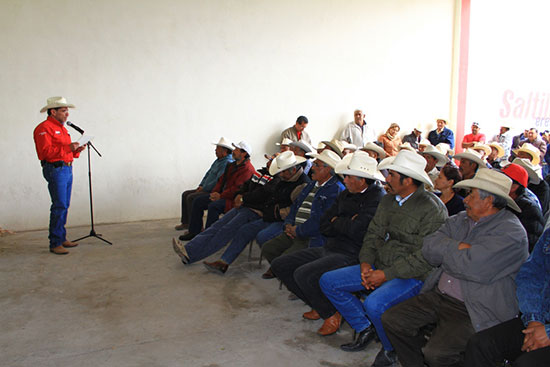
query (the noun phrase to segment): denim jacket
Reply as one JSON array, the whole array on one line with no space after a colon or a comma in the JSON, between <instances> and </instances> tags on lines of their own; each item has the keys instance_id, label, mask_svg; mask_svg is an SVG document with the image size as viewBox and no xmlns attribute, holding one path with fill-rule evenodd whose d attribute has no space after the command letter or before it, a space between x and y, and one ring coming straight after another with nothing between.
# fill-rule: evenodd
<instances>
[{"instance_id":1,"label":"denim jacket","mask_svg":"<svg viewBox=\"0 0 550 367\"><path fill-rule=\"evenodd\" d=\"M311 209L311 214L308 220L296 227L296 233L299 238L310 238L309 247L319 247L324 245L325 239L320 232L320 221L323 213L331 207L337 197L345 188L343 184L338 180L337 176L333 176L317 191L314 197ZM292 205L289 213L284 222L284 225L289 224L294 225L297 212L302 203L317 182L313 180L302 190Z\"/></svg>"},{"instance_id":2,"label":"denim jacket","mask_svg":"<svg viewBox=\"0 0 550 367\"><path fill-rule=\"evenodd\" d=\"M204 191L209 192L213 189L217 182L219 178L224 172L227 164L233 162L234 160L231 154L224 157L216 159L212 164L210 168L206 173L199 185L203 188Z\"/></svg>"},{"instance_id":3,"label":"denim jacket","mask_svg":"<svg viewBox=\"0 0 550 367\"><path fill-rule=\"evenodd\" d=\"M522 314L522 319L525 325L532 321L537 321L545 324L546 333L550 338L550 229L547 229L539 239L535 246L533 251L526 263L523 264L516 278L517 292L517 296L519 303L519 307Z\"/></svg>"}]
</instances>

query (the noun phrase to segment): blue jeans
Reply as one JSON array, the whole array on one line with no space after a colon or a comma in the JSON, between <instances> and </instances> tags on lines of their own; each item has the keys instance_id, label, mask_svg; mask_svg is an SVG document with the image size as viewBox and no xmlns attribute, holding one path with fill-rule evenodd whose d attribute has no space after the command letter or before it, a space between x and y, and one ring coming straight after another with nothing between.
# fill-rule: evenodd
<instances>
[{"instance_id":1,"label":"blue jeans","mask_svg":"<svg viewBox=\"0 0 550 367\"><path fill-rule=\"evenodd\" d=\"M269 226L259 232L256 237L256 241L260 247L265 243L281 234L283 231L283 222L274 222L270 224L269 225Z\"/></svg>"},{"instance_id":2,"label":"blue jeans","mask_svg":"<svg viewBox=\"0 0 550 367\"><path fill-rule=\"evenodd\" d=\"M207 219L206 223L205 228L209 228L219 217L223 213L225 209L225 199L221 199L216 201L211 201L208 195L203 195L195 198L192 203L191 212L191 216L189 220L189 232L196 235L200 233L202 228L203 214L204 210L208 210Z\"/></svg>"},{"instance_id":3,"label":"blue jeans","mask_svg":"<svg viewBox=\"0 0 550 367\"><path fill-rule=\"evenodd\" d=\"M219 250L235 237L236 233L247 223L259 218L258 214L247 208L243 207L239 208L233 208L204 231L199 234L184 246L189 256L190 263L198 261L207 257Z\"/></svg>"},{"instance_id":4,"label":"blue jeans","mask_svg":"<svg viewBox=\"0 0 550 367\"><path fill-rule=\"evenodd\" d=\"M222 255L221 259L228 264L231 264L240 254L246 247L249 242L253 240L259 232L269 227L271 223L265 222L261 218L259 219L253 220L239 228L233 239Z\"/></svg>"},{"instance_id":5,"label":"blue jeans","mask_svg":"<svg viewBox=\"0 0 550 367\"><path fill-rule=\"evenodd\" d=\"M67 221L68 210L70 203L73 177L72 172L72 167L68 166L55 167L49 163L43 166L43 175L48 183L48 188L52 203L50 210L49 234L50 248L60 246L66 239L66 232L65 225Z\"/></svg>"},{"instance_id":6,"label":"blue jeans","mask_svg":"<svg viewBox=\"0 0 550 367\"><path fill-rule=\"evenodd\" d=\"M373 324L385 350L390 352L393 348L382 326L381 317L386 310L397 304L418 294L423 284L419 279L403 279L397 278L384 283L369 294L363 304L352 292L366 290L361 283L360 265L355 265L324 273L320 280L320 285L323 292L353 329L359 332Z\"/></svg>"}]
</instances>

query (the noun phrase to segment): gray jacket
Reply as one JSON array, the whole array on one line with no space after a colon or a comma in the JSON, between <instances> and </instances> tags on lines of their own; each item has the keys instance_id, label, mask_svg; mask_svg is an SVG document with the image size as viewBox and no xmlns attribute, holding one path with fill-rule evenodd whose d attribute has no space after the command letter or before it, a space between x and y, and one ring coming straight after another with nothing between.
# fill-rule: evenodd
<instances>
[{"instance_id":1,"label":"gray jacket","mask_svg":"<svg viewBox=\"0 0 550 367\"><path fill-rule=\"evenodd\" d=\"M518 314L518 305L516 297L515 277L528 255L528 242L525 230L515 215L509 211L504 209L493 215L483 218L473 225L466 212L461 212L449 218L441 228L432 234L425 237L422 250L422 254L430 264L437 267L424 282L422 293L436 287L443 271L460 280L462 295L473 326L477 332L513 318ZM460 242L471 244L471 249L457 250Z\"/></svg>"}]
</instances>

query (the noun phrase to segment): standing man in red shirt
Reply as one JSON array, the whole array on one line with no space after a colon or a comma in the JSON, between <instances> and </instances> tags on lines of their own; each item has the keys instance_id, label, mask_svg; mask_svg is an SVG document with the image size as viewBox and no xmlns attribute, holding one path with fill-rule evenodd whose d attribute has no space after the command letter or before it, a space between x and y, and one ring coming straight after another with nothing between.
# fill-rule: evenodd
<instances>
[{"instance_id":1,"label":"standing man in red shirt","mask_svg":"<svg viewBox=\"0 0 550 367\"><path fill-rule=\"evenodd\" d=\"M48 183L48 188L52 202L50 210L49 236L50 246L50 252L59 255L68 254L67 247L75 247L77 244L67 240L65 227L72 189L72 164L74 158L78 158L80 153L85 147L76 142L72 142L65 125L69 115L68 108L74 108L74 105L68 103L64 97L52 97L47 99L47 105L40 110L41 114L47 111L47 119L38 125L34 131L34 138L37 154L42 166L43 175Z\"/></svg>"}]
</instances>

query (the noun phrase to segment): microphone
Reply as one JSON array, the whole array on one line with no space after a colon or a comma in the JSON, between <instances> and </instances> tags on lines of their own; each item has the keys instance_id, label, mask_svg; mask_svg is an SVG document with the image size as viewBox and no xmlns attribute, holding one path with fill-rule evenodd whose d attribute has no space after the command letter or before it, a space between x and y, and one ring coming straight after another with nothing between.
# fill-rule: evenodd
<instances>
[{"instance_id":1,"label":"microphone","mask_svg":"<svg viewBox=\"0 0 550 367\"><path fill-rule=\"evenodd\" d=\"M78 132L83 135L84 134L84 130L81 129L81 128L69 121L67 121L66 124L74 129Z\"/></svg>"}]
</instances>

